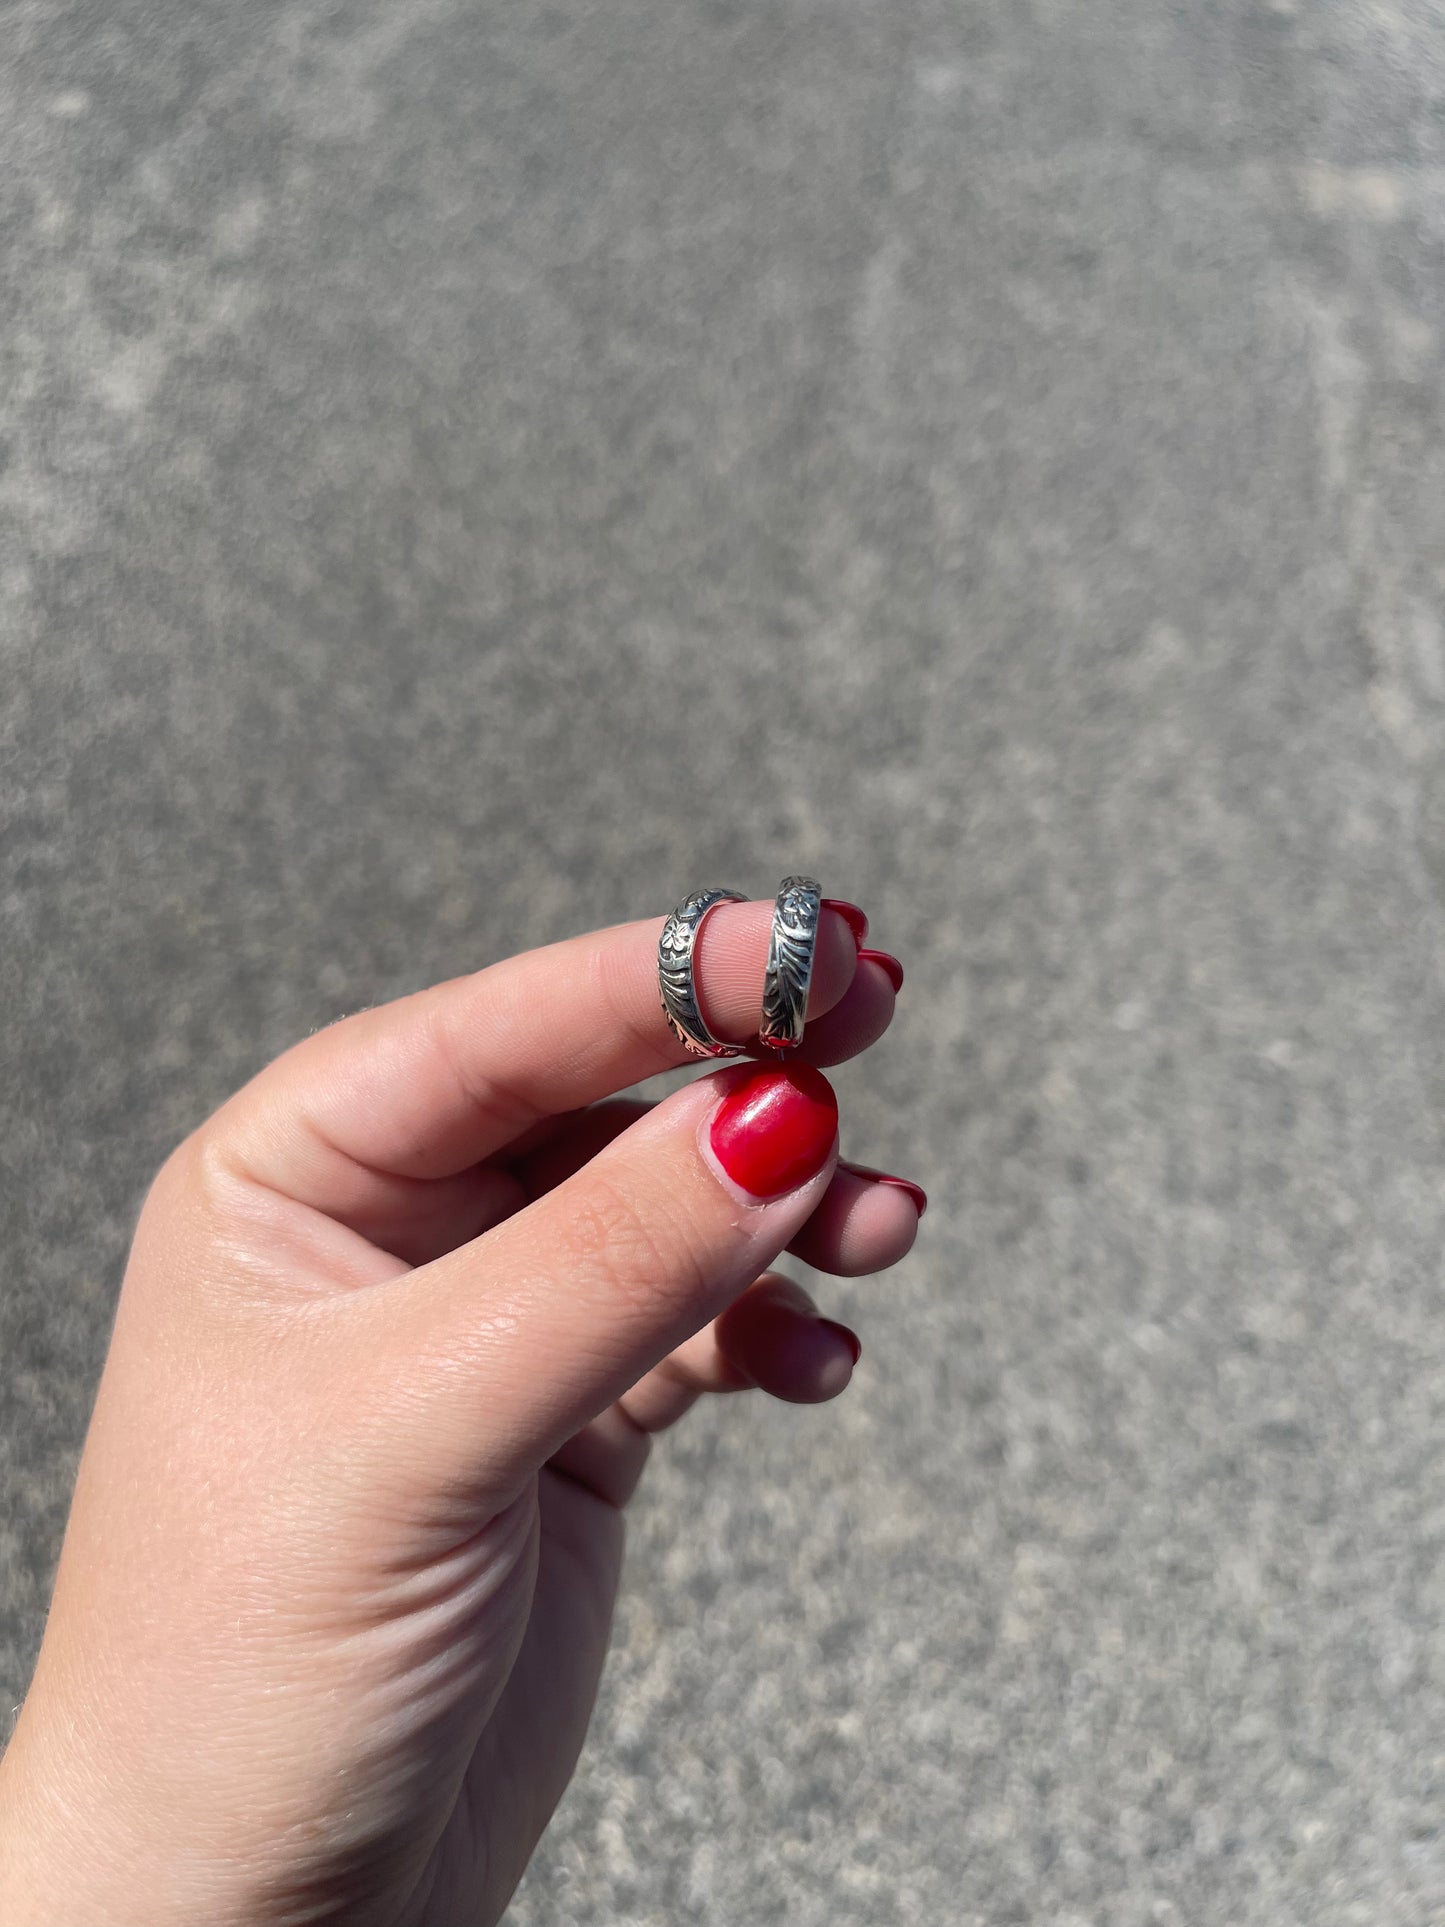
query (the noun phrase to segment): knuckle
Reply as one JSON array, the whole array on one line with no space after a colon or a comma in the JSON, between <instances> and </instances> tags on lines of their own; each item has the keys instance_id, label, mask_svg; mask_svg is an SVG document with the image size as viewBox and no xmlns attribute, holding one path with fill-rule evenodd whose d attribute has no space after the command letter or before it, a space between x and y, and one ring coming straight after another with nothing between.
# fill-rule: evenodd
<instances>
[{"instance_id":1,"label":"knuckle","mask_svg":"<svg viewBox=\"0 0 1445 1927\"><path fill-rule=\"evenodd\" d=\"M173 1147L153 1177L139 1213L121 1295L126 1304L156 1307L165 1317L193 1311L210 1296L208 1285L214 1269L213 1255L218 1243L217 1228L224 1218L221 1169L202 1128Z\"/></svg>"},{"instance_id":2,"label":"knuckle","mask_svg":"<svg viewBox=\"0 0 1445 1927\"><path fill-rule=\"evenodd\" d=\"M142 1206L141 1224L143 1228L160 1219L174 1225L197 1221L209 1224L221 1215L223 1198L229 1183L235 1182L228 1174L223 1154L208 1126L204 1125L174 1146L154 1175Z\"/></svg>"},{"instance_id":3,"label":"knuckle","mask_svg":"<svg viewBox=\"0 0 1445 1927\"><path fill-rule=\"evenodd\" d=\"M137 1232L137 1251L158 1256L153 1268L173 1295L182 1292L193 1305L253 1305L290 1296L290 1289L306 1275L306 1244L298 1232L302 1214L282 1193L254 1180L230 1134L210 1119L172 1150L152 1182Z\"/></svg>"},{"instance_id":4,"label":"knuckle","mask_svg":"<svg viewBox=\"0 0 1445 1927\"><path fill-rule=\"evenodd\" d=\"M199 1214L206 1223L213 1227L226 1223L235 1216L246 1184L244 1169L224 1136L211 1125L203 1126L181 1145L173 1155L177 1182L188 1190Z\"/></svg>"}]
</instances>

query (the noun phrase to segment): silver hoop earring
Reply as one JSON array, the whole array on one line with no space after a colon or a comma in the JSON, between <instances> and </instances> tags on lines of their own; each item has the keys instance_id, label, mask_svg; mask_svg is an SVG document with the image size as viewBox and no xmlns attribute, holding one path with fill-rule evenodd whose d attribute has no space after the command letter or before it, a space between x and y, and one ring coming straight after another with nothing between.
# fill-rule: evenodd
<instances>
[{"instance_id":1,"label":"silver hoop earring","mask_svg":"<svg viewBox=\"0 0 1445 1927\"><path fill-rule=\"evenodd\" d=\"M764 981L760 1040L770 1048L784 1052L797 1048L803 1039L807 1004L821 911L821 886L811 878L793 875L782 880L775 903L767 966Z\"/></svg>"},{"instance_id":2,"label":"silver hoop earring","mask_svg":"<svg viewBox=\"0 0 1445 1927\"><path fill-rule=\"evenodd\" d=\"M693 955L704 918L720 903L746 901L739 892L717 888L693 893L676 906L664 924L659 943L659 987L663 1014L671 1032L690 1054L707 1059L742 1055L741 1048L714 1038L702 1018L693 978Z\"/></svg>"}]
</instances>

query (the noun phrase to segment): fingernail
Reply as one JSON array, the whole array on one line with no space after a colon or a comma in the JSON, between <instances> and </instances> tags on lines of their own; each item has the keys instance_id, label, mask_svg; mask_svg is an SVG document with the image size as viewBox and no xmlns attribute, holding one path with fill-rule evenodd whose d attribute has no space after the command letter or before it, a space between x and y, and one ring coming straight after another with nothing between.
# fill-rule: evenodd
<instances>
[{"instance_id":1,"label":"fingernail","mask_svg":"<svg viewBox=\"0 0 1445 1927\"><path fill-rule=\"evenodd\" d=\"M844 1324L824 1318L818 1320L819 1325L841 1338L850 1349L854 1367L860 1361L862 1349L861 1342L856 1333Z\"/></svg>"},{"instance_id":2,"label":"fingernail","mask_svg":"<svg viewBox=\"0 0 1445 1927\"><path fill-rule=\"evenodd\" d=\"M903 967L897 959L887 952L860 947L858 954L860 961L866 960L877 964L884 969L891 981L895 994L901 989L904 979Z\"/></svg>"},{"instance_id":3,"label":"fingernail","mask_svg":"<svg viewBox=\"0 0 1445 1927\"><path fill-rule=\"evenodd\" d=\"M922 1187L912 1181L849 1161L846 1168L855 1174L876 1183L890 1185L904 1190L911 1196L920 1219L927 1209L928 1199Z\"/></svg>"},{"instance_id":4,"label":"fingernail","mask_svg":"<svg viewBox=\"0 0 1445 1927\"><path fill-rule=\"evenodd\" d=\"M838 1105L829 1081L807 1064L795 1064L784 1068L760 1067L734 1084L712 1118L709 1143L729 1179L756 1198L771 1198L792 1191L815 1175L826 1162L837 1135Z\"/></svg>"},{"instance_id":5,"label":"fingernail","mask_svg":"<svg viewBox=\"0 0 1445 1927\"><path fill-rule=\"evenodd\" d=\"M845 900L824 898L821 903L821 909L834 911L848 924L854 936L856 946L861 950L868 934L869 922L867 915L859 906Z\"/></svg>"}]
</instances>

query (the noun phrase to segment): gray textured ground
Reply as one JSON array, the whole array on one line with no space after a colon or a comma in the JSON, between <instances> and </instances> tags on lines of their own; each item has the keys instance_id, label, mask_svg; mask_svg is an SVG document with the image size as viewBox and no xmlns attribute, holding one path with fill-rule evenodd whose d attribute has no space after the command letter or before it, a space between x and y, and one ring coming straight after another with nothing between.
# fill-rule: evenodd
<instances>
[{"instance_id":1,"label":"gray textured ground","mask_svg":"<svg viewBox=\"0 0 1445 1927\"><path fill-rule=\"evenodd\" d=\"M900 1022L872 1065L843 1076L849 1149L929 1184L927 1235L903 1273L829 1291L865 1334L867 1362L840 1410L705 1413L661 1456L638 1518L615 1661L585 1770L514 1912L523 1927L907 1923L1413 1927L1445 1918L1445 1298L1445 629L1445 20L1431 0L747 0L14 0L0 7L0 955L4 1290L0 1319L0 1692L24 1687L132 1211L162 1150L268 1054L336 1012L721 878L764 892L795 867L864 902L910 969Z\"/></svg>"}]
</instances>

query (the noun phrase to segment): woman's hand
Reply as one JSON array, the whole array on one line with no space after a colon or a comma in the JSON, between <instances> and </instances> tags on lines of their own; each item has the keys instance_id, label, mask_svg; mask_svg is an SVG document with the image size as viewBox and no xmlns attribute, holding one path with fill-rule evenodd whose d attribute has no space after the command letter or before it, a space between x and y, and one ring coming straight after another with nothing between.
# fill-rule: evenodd
<instances>
[{"instance_id":1,"label":"woman's hand","mask_svg":"<svg viewBox=\"0 0 1445 1927\"><path fill-rule=\"evenodd\" d=\"M655 991L659 920L619 927L529 954L337 1024L296 1047L252 1081L167 1160L141 1216L84 1455L36 1677L0 1772L0 1917L11 1927L185 1927L344 1921L348 1927L475 1926L498 1919L576 1763L602 1666L622 1548L622 1514L657 1432L702 1393L757 1386L787 1400L826 1400L848 1383L857 1342L768 1266L785 1249L840 1275L881 1269L908 1251L918 1223L911 1187L838 1164L834 1097L816 1069L739 1061L648 1106L609 1095L685 1059L665 1028ZM891 1018L897 967L857 948L846 910L822 915L804 1060L835 1063L875 1042ZM755 1030L770 905L719 908L701 933L696 976L714 1034L742 1040Z\"/></svg>"}]
</instances>

